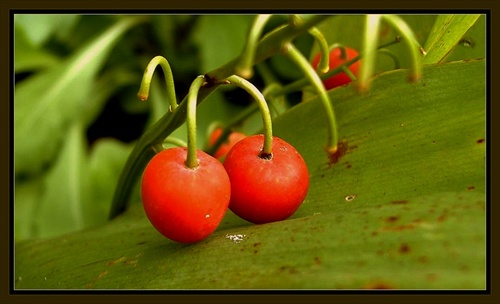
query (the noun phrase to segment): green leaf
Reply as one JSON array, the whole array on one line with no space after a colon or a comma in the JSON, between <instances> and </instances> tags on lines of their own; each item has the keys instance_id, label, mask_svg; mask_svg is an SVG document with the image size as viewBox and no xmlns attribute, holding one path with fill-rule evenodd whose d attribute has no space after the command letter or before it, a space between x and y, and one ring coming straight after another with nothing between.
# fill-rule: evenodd
<instances>
[{"instance_id":1,"label":"green leaf","mask_svg":"<svg viewBox=\"0 0 500 304\"><path fill-rule=\"evenodd\" d=\"M200 53L202 65L200 70L206 72L211 70L233 59L240 54L243 49L250 25L253 20L254 16L248 15L205 15L199 17L194 32L193 39L199 46L202 51Z\"/></svg>"},{"instance_id":2,"label":"green leaf","mask_svg":"<svg viewBox=\"0 0 500 304\"><path fill-rule=\"evenodd\" d=\"M104 226L44 241L16 243L15 255L15 289L69 288L124 289L229 289L264 288L349 289L372 288L431 289L485 289L485 283L485 190L485 60L425 66L422 81L414 84L406 83L406 70L388 72L374 77L370 92L358 95L352 85L330 91L339 119L344 155L334 164L323 149L326 133L321 102L315 99L304 102L276 119L274 125L275 134L293 144L303 155L310 171L311 185L307 198L298 211L288 220L261 225L252 225L229 212L216 232L204 241L191 245L178 244L162 237L150 224L145 216L140 203L132 204L127 212Z\"/></svg>"},{"instance_id":3,"label":"green leaf","mask_svg":"<svg viewBox=\"0 0 500 304\"><path fill-rule=\"evenodd\" d=\"M125 144L112 138L104 138L95 142L88 161L85 165L89 167L89 174L87 177L89 183L90 200L86 202L87 206L88 221L86 227L100 225L107 222L113 194L121 171L132 149L131 144Z\"/></svg>"},{"instance_id":4,"label":"green leaf","mask_svg":"<svg viewBox=\"0 0 500 304\"><path fill-rule=\"evenodd\" d=\"M78 21L80 17L79 15L56 14L18 14L14 16L14 24L24 32L31 44L35 46L40 46L46 42L53 34L59 38L66 38L71 32L72 28Z\"/></svg>"},{"instance_id":5,"label":"green leaf","mask_svg":"<svg viewBox=\"0 0 500 304\"><path fill-rule=\"evenodd\" d=\"M24 32L20 30L18 26L15 26L14 31L15 31L14 50L15 54L14 59L15 59L14 66L15 73L19 73L38 69L45 68L58 64L60 60L57 56L43 49L39 48L35 46L29 41Z\"/></svg>"},{"instance_id":6,"label":"green leaf","mask_svg":"<svg viewBox=\"0 0 500 304\"><path fill-rule=\"evenodd\" d=\"M43 187L43 181L40 177L39 179L31 179L27 181L16 181L14 189L15 204L13 205L14 209L14 236L16 241L24 240L35 236L36 232L35 219L36 219L37 203L39 202Z\"/></svg>"},{"instance_id":7,"label":"green leaf","mask_svg":"<svg viewBox=\"0 0 500 304\"><path fill-rule=\"evenodd\" d=\"M82 229L88 225L87 222L92 219L86 211L89 206L89 192L87 161L84 132L81 124L73 124L68 133L67 139L62 147L61 154L54 165L47 174L44 181L44 191L36 207L36 236L44 238L51 237L65 233Z\"/></svg>"},{"instance_id":8,"label":"green leaf","mask_svg":"<svg viewBox=\"0 0 500 304\"><path fill-rule=\"evenodd\" d=\"M35 75L17 85L15 89L14 117L15 169L16 174L29 174L38 173L44 166L55 158L68 125L77 118L86 102L93 97L90 94L95 75L99 70L114 44L124 32L136 23L137 19L130 18L117 23L85 46L79 51L62 63Z\"/></svg>"},{"instance_id":9,"label":"green leaf","mask_svg":"<svg viewBox=\"0 0 500 304\"><path fill-rule=\"evenodd\" d=\"M427 53L423 60L423 64L439 63L443 61L457 45L463 36L474 24L481 15L473 14L475 15L439 15L429 36L424 47L424 48ZM480 40L484 41L484 33Z\"/></svg>"}]
</instances>

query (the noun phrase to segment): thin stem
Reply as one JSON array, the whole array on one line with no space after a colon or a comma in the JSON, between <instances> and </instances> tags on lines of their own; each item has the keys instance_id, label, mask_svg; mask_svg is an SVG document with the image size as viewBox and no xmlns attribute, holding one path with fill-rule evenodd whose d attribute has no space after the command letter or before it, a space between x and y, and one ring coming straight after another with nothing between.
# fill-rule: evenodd
<instances>
[{"instance_id":1,"label":"thin stem","mask_svg":"<svg viewBox=\"0 0 500 304\"><path fill-rule=\"evenodd\" d=\"M196 114L197 100L198 92L205 82L205 79L203 75L196 78L192 83L189 90L188 94L187 105L187 115L188 143L188 147L186 165L187 167L192 169L197 168L199 164L197 158L197 146L196 123Z\"/></svg>"},{"instance_id":2,"label":"thin stem","mask_svg":"<svg viewBox=\"0 0 500 304\"><path fill-rule=\"evenodd\" d=\"M299 91L303 89L310 84L308 78L302 78L282 87L280 90L273 91L272 94L273 96L287 94L295 91ZM345 62L341 65L331 70L327 73L319 76L322 79L326 79L338 73L343 71L343 68L351 65L355 62L363 58L363 54L359 54L359 55ZM379 46L377 49L381 49L392 45L400 42L400 39L395 39L395 40ZM331 46L334 47L335 45Z\"/></svg>"},{"instance_id":3,"label":"thin stem","mask_svg":"<svg viewBox=\"0 0 500 304\"><path fill-rule=\"evenodd\" d=\"M362 51L365 57L363 63L360 68L359 78L358 85L358 90L362 92L367 91L370 86L371 82L371 77L375 68L375 51L377 47L377 43L379 38L379 29L380 25L381 15L375 14L367 15L366 18L364 33L365 33L363 47Z\"/></svg>"},{"instance_id":4,"label":"thin stem","mask_svg":"<svg viewBox=\"0 0 500 304\"><path fill-rule=\"evenodd\" d=\"M324 106L328 124L327 132L327 143L326 148L329 153L335 153L338 147L338 137L337 124L333 108L328 95L320 78L306 59L292 43L288 43L283 46L283 53L287 56L302 70L306 77L314 87L318 93L321 100Z\"/></svg>"},{"instance_id":5,"label":"thin stem","mask_svg":"<svg viewBox=\"0 0 500 304\"><path fill-rule=\"evenodd\" d=\"M264 130L264 142L262 151L260 157L264 158L268 158L272 156L272 121L270 112L266 101L264 97L260 91L251 83L243 78L236 75L232 75L226 79L231 83L245 90L254 98L258 105L262 115Z\"/></svg>"},{"instance_id":6,"label":"thin stem","mask_svg":"<svg viewBox=\"0 0 500 304\"><path fill-rule=\"evenodd\" d=\"M139 91L137 95L139 99L143 101L147 100L149 96L149 92L153 74L157 66L160 65L163 71L165 77L167 92L167 98L170 106L170 110L173 111L177 106L174 82L173 75L170 66L168 62L164 57L160 56L155 56L149 63L145 70L141 83Z\"/></svg>"},{"instance_id":7,"label":"thin stem","mask_svg":"<svg viewBox=\"0 0 500 304\"><path fill-rule=\"evenodd\" d=\"M318 71L323 74L328 72L329 70L329 57L330 49L326 40L324 36L320 30L315 27L309 29L309 33L314 37L319 46L321 54L320 60L318 64Z\"/></svg>"},{"instance_id":8,"label":"thin stem","mask_svg":"<svg viewBox=\"0 0 500 304\"><path fill-rule=\"evenodd\" d=\"M287 41L290 41L304 33L305 33L312 27L330 17L329 15L316 15L304 20L304 22L297 26L285 25L264 35L257 45L254 58L254 64L259 63L272 56L279 53L281 48L281 44ZM236 74L236 67L240 61L239 57L238 57L224 65L206 74L206 77L209 82L216 83L222 81L232 75Z\"/></svg>"},{"instance_id":9,"label":"thin stem","mask_svg":"<svg viewBox=\"0 0 500 304\"><path fill-rule=\"evenodd\" d=\"M412 58L412 64L410 76L410 81L415 82L419 80L421 76L422 72L421 63L421 55L425 54L425 50L421 46L409 26L405 23L403 19L396 15L382 15L383 19L386 21L396 29L398 30L403 37L410 51Z\"/></svg>"},{"instance_id":10,"label":"thin stem","mask_svg":"<svg viewBox=\"0 0 500 304\"><path fill-rule=\"evenodd\" d=\"M252 68L254 60L257 45L258 41L262 34L265 25L272 15L263 14L257 16L254 21L250 29L246 43L246 44L240 58L239 64L236 67L236 74L242 77L246 78L250 78L253 74L253 70Z\"/></svg>"},{"instance_id":11,"label":"thin stem","mask_svg":"<svg viewBox=\"0 0 500 304\"><path fill-rule=\"evenodd\" d=\"M401 65L397 56L392 52L386 49L379 49L377 53L384 54L390 57L394 63L394 69L400 69Z\"/></svg>"}]
</instances>

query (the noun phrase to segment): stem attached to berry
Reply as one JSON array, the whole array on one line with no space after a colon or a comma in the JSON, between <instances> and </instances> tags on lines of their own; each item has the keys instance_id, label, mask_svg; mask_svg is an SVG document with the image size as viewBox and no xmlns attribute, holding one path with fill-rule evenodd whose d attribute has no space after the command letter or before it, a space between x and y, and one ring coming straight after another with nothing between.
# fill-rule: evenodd
<instances>
[{"instance_id":1,"label":"stem attached to berry","mask_svg":"<svg viewBox=\"0 0 500 304\"><path fill-rule=\"evenodd\" d=\"M262 151L260 155L258 155L262 158L269 159L272 157L272 121L270 112L266 101L262 93L251 83L243 78L236 75L232 75L226 79L231 83L245 90L254 98L258 105L262 115L264 130L264 142Z\"/></svg>"},{"instance_id":2,"label":"stem attached to berry","mask_svg":"<svg viewBox=\"0 0 500 304\"><path fill-rule=\"evenodd\" d=\"M155 56L149 63L144 73L141 83L139 91L137 95L140 100L144 101L148 99L149 95L149 91L153 74L157 66L160 65L164 73L166 82L167 92L167 97L170 107L170 111L174 111L177 106L177 103L173 75L170 66L167 60L162 56Z\"/></svg>"},{"instance_id":3,"label":"stem attached to berry","mask_svg":"<svg viewBox=\"0 0 500 304\"><path fill-rule=\"evenodd\" d=\"M327 117L328 124L327 133L327 143L326 148L328 153L336 153L338 146L338 137L337 124L332 104L321 80L321 79L310 64L300 52L290 43L286 43L282 49L285 55L287 55L303 72L312 85L315 87L324 106Z\"/></svg>"},{"instance_id":4,"label":"stem attached to berry","mask_svg":"<svg viewBox=\"0 0 500 304\"><path fill-rule=\"evenodd\" d=\"M235 67L236 74L244 78L249 78L253 75L253 71L252 66L253 66L257 43L262 34L265 25L272 15L263 14L257 16L252 25L249 32L247 41L243 51L239 59L240 60L239 64Z\"/></svg>"},{"instance_id":5,"label":"stem attached to berry","mask_svg":"<svg viewBox=\"0 0 500 304\"><path fill-rule=\"evenodd\" d=\"M187 115L186 122L187 120L188 138L188 150L187 155L186 166L191 169L195 169L199 164L197 158L197 145L196 122L196 114L197 100L198 92L205 82L205 78L204 75L200 75L193 81L191 85L188 93L187 106Z\"/></svg>"}]
</instances>

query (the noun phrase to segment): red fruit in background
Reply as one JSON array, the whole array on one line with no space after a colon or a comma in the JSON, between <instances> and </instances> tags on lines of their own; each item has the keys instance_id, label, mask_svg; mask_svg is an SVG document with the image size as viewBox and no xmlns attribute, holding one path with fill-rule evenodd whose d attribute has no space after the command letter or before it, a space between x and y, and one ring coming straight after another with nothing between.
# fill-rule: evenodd
<instances>
[{"instance_id":1,"label":"red fruit in background","mask_svg":"<svg viewBox=\"0 0 500 304\"><path fill-rule=\"evenodd\" d=\"M345 47L346 58L341 58L341 48L335 48L330 51L329 64L330 70L331 70L339 66L345 62L354 58L358 56L358 52L351 48ZM327 90L350 83L353 80L344 72L342 72L322 81L326 89ZM357 77L360 65L360 59L348 67L351 72ZM316 69L319 63L321 57L321 53L318 53L312 61L312 66Z\"/></svg>"},{"instance_id":2,"label":"red fruit in background","mask_svg":"<svg viewBox=\"0 0 500 304\"><path fill-rule=\"evenodd\" d=\"M202 151L197 151L199 166L193 169L187 167L185 163L187 156L187 148L172 148L161 151L152 158L146 167L142 179L141 190L143 207L148 218L155 228L166 237L177 242L190 243L202 240L211 234L218 226L222 220L227 210L230 197L230 184L228 176L222 164L216 159Z\"/></svg>"},{"instance_id":3,"label":"red fruit in background","mask_svg":"<svg viewBox=\"0 0 500 304\"><path fill-rule=\"evenodd\" d=\"M299 207L305 198L309 187L309 176L307 167L302 157L294 147L278 137L273 137L272 158L268 159L260 157L264 139L264 135L254 135L237 142L228 153L224 162L224 166L230 179L231 185L231 199L229 207L235 214L248 221L255 223L265 223L283 220L291 216Z\"/></svg>"},{"instance_id":4,"label":"red fruit in background","mask_svg":"<svg viewBox=\"0 0 500 304\"><path fill-rule=\"evenodd\" d=\"M226 155L229 150L233 147L235 143L246 137L246 135L242 133L236 132L231 132L226 141L221 144L218 149L214 154L214 157L218 159ZM214 145L222 134L223 130L222 128L216 128L211 135L209 139L209 143L210 145Z\"/></svg>"}]
</instances>

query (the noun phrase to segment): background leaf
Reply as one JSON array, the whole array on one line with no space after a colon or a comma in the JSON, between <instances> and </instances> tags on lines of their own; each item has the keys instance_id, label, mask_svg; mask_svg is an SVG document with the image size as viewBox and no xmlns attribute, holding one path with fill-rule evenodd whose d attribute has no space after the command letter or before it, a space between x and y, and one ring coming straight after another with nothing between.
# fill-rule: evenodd
<instances>
[{"instance_id":1,"label":"background leaf","mask_svg":"<svg viewBox=\"0 0 500 304\"><path fill-rule=\"evenodd\" d=\"M204 15L199 18L195 28L193 38L200 48L201 64L201 71L205 73L233 59L240 54L243 49L250 25L253 20L254 16L248 15Z\"/></svg>"},{"instance_id":2,"label":"background leaf","mask_svg":"<svg viewBox=\"0 0 500 304\"><path fill-rule=\"evenodd\" d=\"M424 48L427 53L423 60L423 64L438 63L444 60L456 46L466 32L470 29L480 16L481 15L439 15L437 18L432 30L425 44Z\"/></svg>"},{"instance_id":3,"label":"background leaf","mask_svg":"<svg viewBox=\"0 0 500 304\"><path fill-rule=\"evenodd\" d=\"M154 289L231 288L385 289L390 288L415 289L485 289L485 142L485 60L425 66L422 81L414 84L406 83L406 70L387 72L375 77L370 91L360 96L352 85L330 91L339 119L344 155L334 164L322 150L326 139L325 121L321 119L322 108L319 100L311 99L295 107L275 120L274 132L295 146L304 157L310 170L311 186L306 200L294 216L288 220L261 225L248 224L229 211L218 230L206 240L193 245L178 244L165 239L149 223L139 203L133 204L126 213L104 226L44 241L18 243L16 247L15 289L50 288ZM470 77L479 80L470 83Z\"/></svg>"},{"instance_id":4,"label":"background leaf","mask_svg":"<svg viewBox=\"0 0 500 304\"><path fill-rule=\"evenodd\" d=\"M89 93L95 76L116 41L129 27L135 23L135 19L126 19L117 23L85 46L80 51L64 62L32 77L16 85L15 92L14 116L15 174L28 175L39 173L56 155L67 126L78 117L85 102L92 98Z\"/></svg>"}]
</instances>

